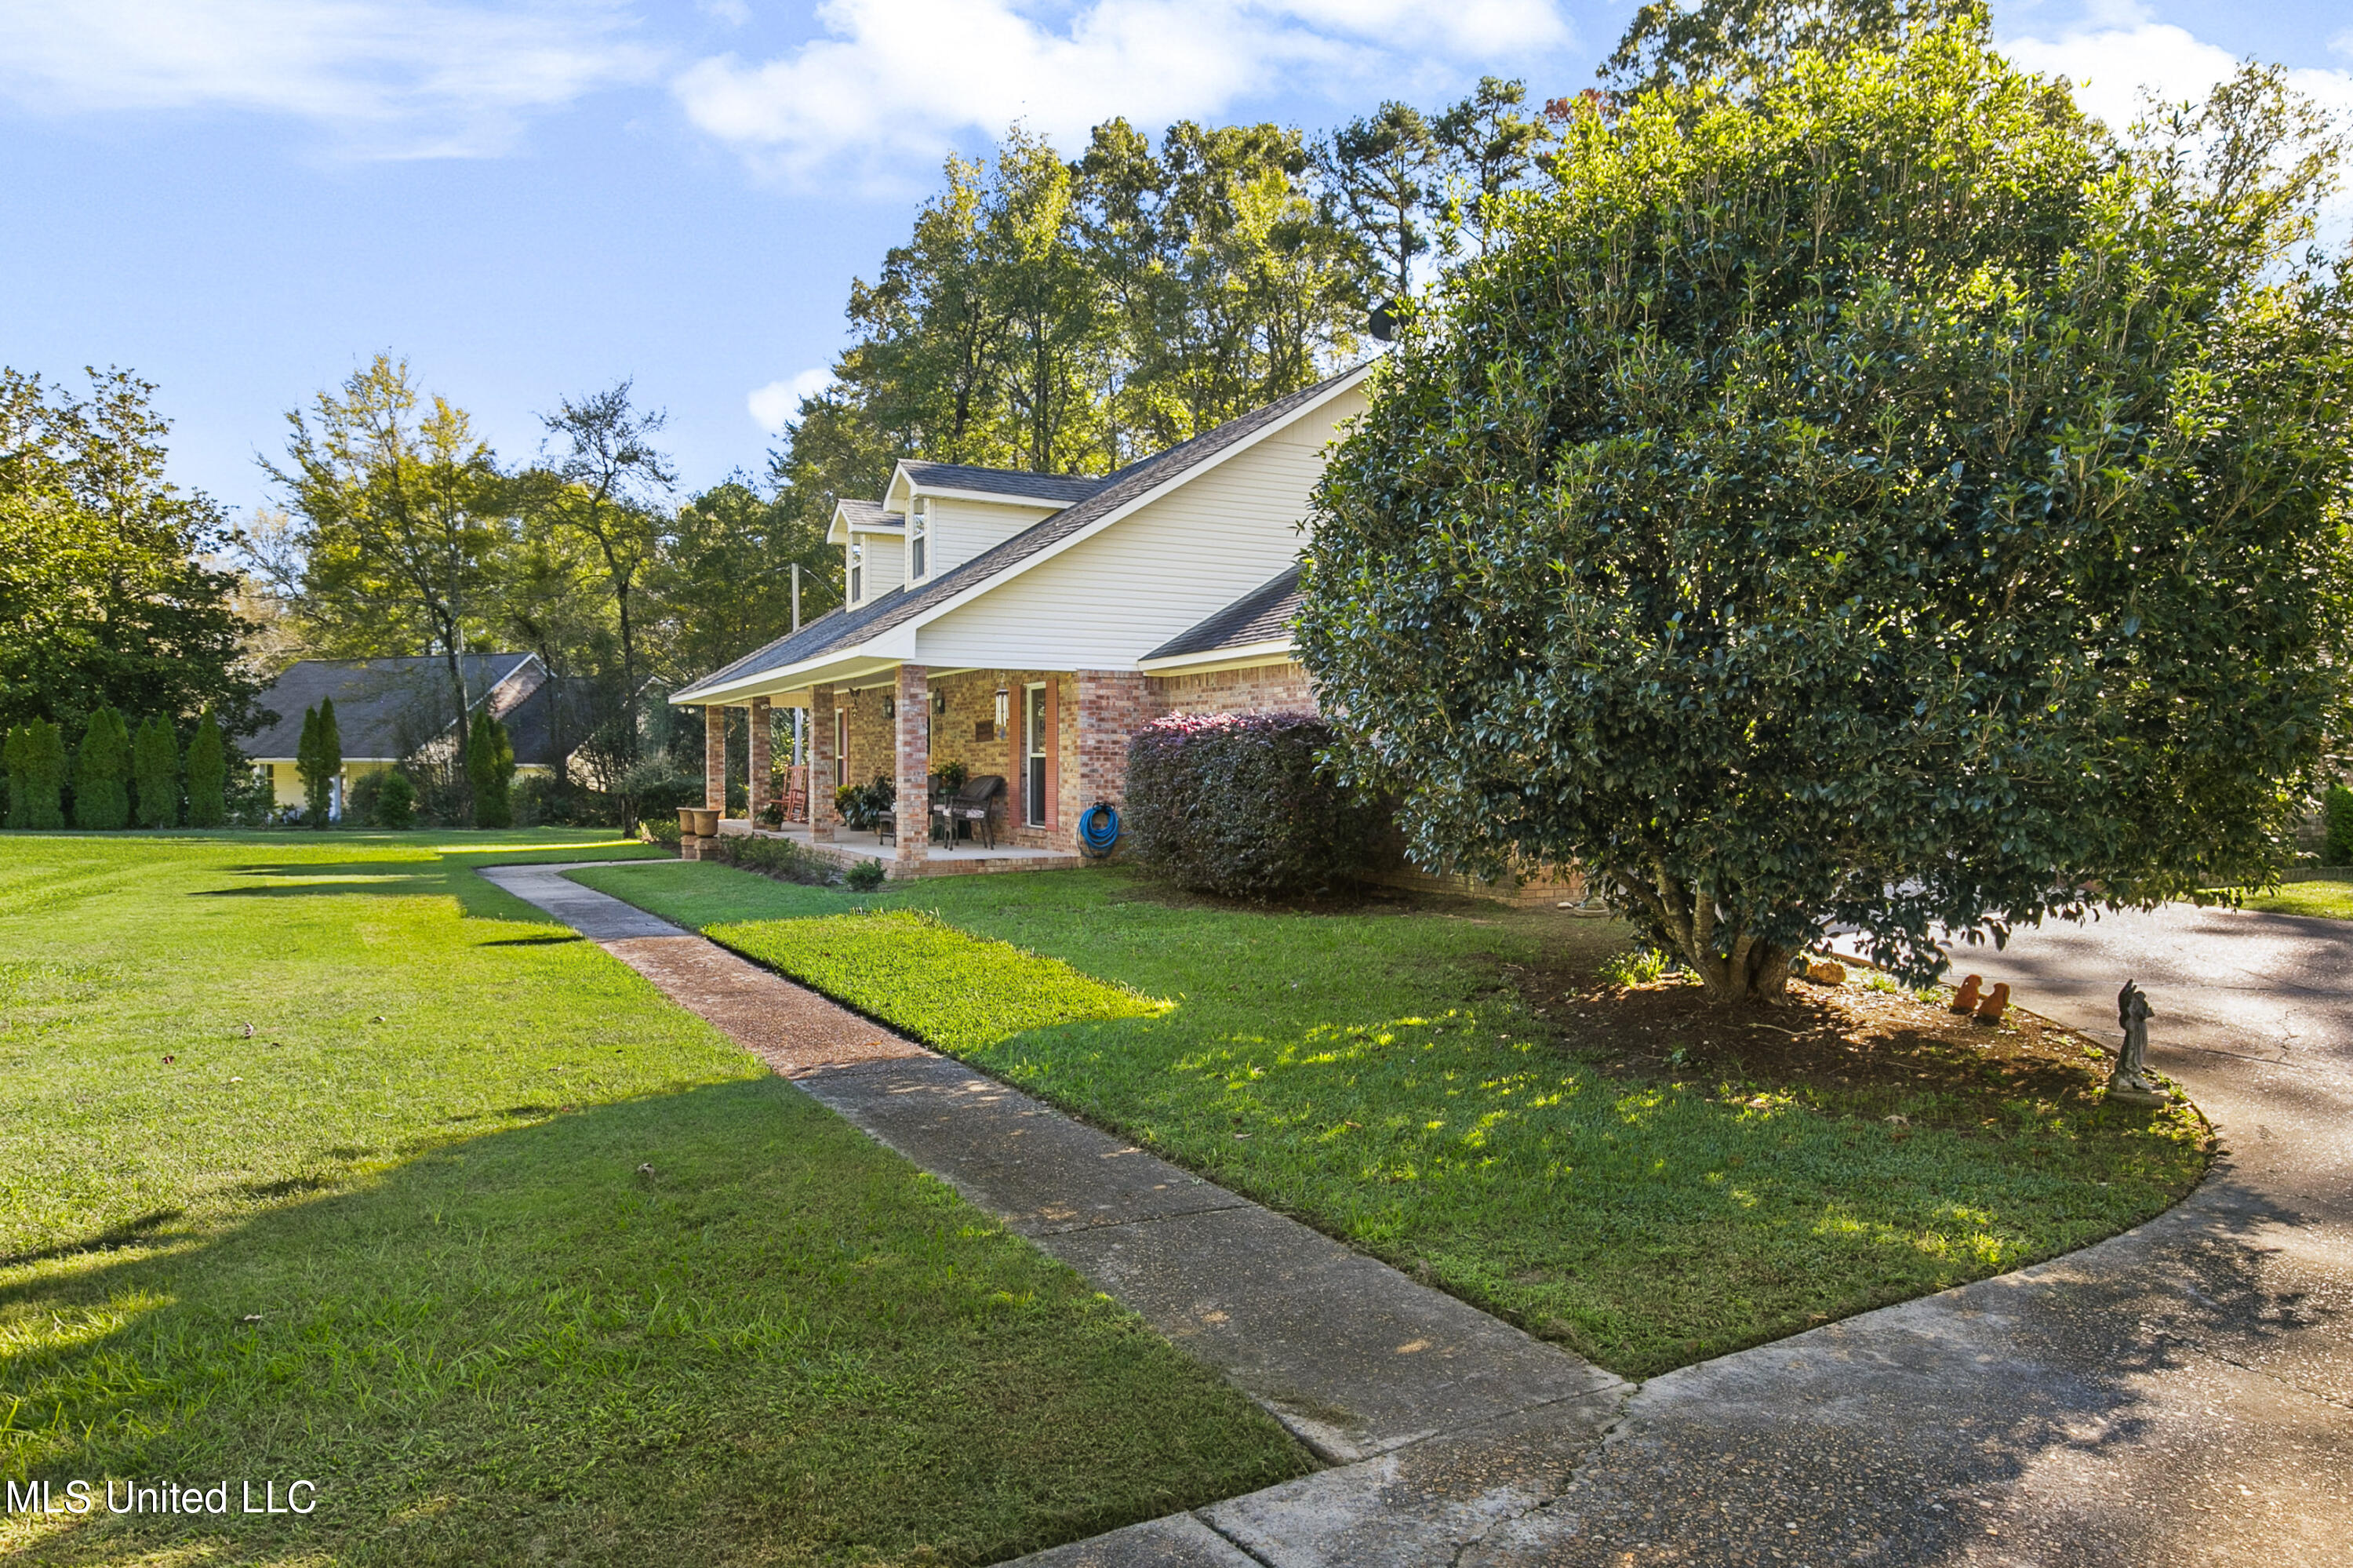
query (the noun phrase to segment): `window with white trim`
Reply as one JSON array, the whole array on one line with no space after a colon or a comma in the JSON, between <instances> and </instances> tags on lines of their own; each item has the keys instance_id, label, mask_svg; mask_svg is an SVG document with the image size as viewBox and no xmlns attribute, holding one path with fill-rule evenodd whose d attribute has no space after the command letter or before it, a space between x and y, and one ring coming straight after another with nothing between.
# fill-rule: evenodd
<instances>
[{"instance_id":1,"label":"window with white trim","mask_svg":"<svg viewBox=\"0 0 2353 1568\"><path fill-rule=\"evenodd\" d=\"M862 576L864 547L862 543L854 540L849 546L848 597L850 603L855 604L862 600Z\"/></svg>"},{"instance_id":2,"label":"window with white trim","mask_svg":"<svg viewBox=\"0 0 2353 1568\"><path fill-rule=\"evenodd\" d=\"M928 502L918 498L911 503L908 526L909 550L909 576L911 581L918 581L926 576Z\"/></svg>"}]
</instances>

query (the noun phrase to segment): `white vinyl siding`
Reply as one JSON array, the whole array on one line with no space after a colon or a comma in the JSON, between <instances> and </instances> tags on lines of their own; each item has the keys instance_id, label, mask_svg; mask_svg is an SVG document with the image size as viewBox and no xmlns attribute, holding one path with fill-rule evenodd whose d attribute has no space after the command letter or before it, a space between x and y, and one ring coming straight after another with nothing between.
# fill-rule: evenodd
<instances>
[{"instance_id":1,"label":"white vinyl siding","mask_svg":"<svg viewBox=\"0 0 2353 1568\"><path fill-rule=\"evenodd\" d=\"M1056 507L1017 502L1002 503L970 501L958 497L924 497L929 511L926 548L930 577L935 577L980 555L1057 511Z\"/></svg>"},{"instance_id":2,"label":"white vinyl siding","mask_svg":"<svg viewBox=\"0 0 2353 1568\"><path fill-rule=\"evenodd\" d=\"M848 567L858 581L846 595L851 604L864 603L889 593L904 582L904 552L902 536L897 533L871 533L860 531L852 533L849 551L863 550L849 558Z\"/></svg>"},{"instance_id":3,"label":"white vinyl siding","mask_svg":"<svg viewBox=\"0 0 2353 1568\"><path fill-rule=\"evenodd\" d=\"M1335 425L1364 408L1363 394L1353 388L1300 421L1207 471L1091 538L1018 575L969 604L919 629L917 660L934 665L1011 668L1122 668L1284 570L1306 542L1301 527Z\"/></svg>"}]
</instances>

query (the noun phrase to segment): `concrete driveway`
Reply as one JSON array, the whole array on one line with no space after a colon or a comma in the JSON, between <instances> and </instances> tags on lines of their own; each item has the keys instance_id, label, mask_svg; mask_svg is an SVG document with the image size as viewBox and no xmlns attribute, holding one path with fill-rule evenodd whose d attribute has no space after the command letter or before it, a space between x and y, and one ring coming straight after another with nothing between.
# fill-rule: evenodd
<instances>
[{"instance_id":1,"label":"concrete driveway","mask_svg":"<svg viewBox=\"0 0 2353 1568\"><path fill-rule=\"evenodd\" d=\"M2020 1003L2114 1043L2116 991L2137 977L2157 1007L2150 1062L2185 1084L2219 1127L2228 1155L2190 1199L2141 1230L2039 1267L1882 1311L1651 1381L1563 1498L1498 1528L1458 1560L1465 1563L1647 1563L2342 1565L2353 1563L2353 923L2174 906L2154 913L2021 933L2004 952L1962 948L1955 970L2010 981Z\"/></svg>"}]
</instances>

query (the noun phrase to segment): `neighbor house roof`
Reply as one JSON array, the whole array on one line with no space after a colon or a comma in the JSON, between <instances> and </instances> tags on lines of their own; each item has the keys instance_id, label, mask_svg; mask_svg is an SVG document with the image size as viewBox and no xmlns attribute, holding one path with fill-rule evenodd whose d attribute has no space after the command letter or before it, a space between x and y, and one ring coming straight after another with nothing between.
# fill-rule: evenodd
<instances>
[{"instance_id":1,"label":"neighbor house roof","mask_svg":"<svg viewBox=\"0 0 2353 1568\"><path fill-rule=\"evenodd\" d=\"M1365 370L1361 366L1287 396L1113 474L1082 499L971 559L913 588L902 586L857 609L839 609L686 686L670 698L672 703L694 704L738 683L848 651L955 600L990 579L1004 575L1304 408L1319 402Z\"/></svg>"},{"instance_id":2,"label":"neighbor house roof","mask_svg":"<svg viewBox=\"0 0 2353 1568\"><path fill-rule=\"evenodd\" d=\"M1147 669L1156 662L1199 658L1244 650L1257 650L1289 645L1302 599L1302 567L1296 565L1145 655L1137 662Z\"/></svg>"},{"instance_id":3,"label":"neighbor house roof","mask_svg":"<svg viewBox=\"0 0 2353 1568\"><path fill-rule=\"evenodd\" d=\"M259 694L259 705L280 715L276 723L239 744L240 751L258 761L296 760L304 713L330 697L334 703L342 754L349 760L394 760L448 728L445 661L438 656L349 661L299 660ZM476 701L536 660L530 652L461 655L460 666L466 686Z\"/></svg>"},{"instance_id":4,"label":"neighbor house roof","mask_svg":"<svg viewBox=\"0 0 2353 1568\"><path fill-rule=\"evenodd\" d=\"M927 490L971 492L1066 503L1082 500L1109 482L1102 477L1054 475L975 466L905 460L898 467L914 485Z\"/></svg>"},{"instance_id":5,"label":"neighbor house roof","mask_svg":"<svg viewBox=\"0 0 2353 1568\"><path fill-rule=\"evenodd\" d=\"M501 716L518 765L560 768L587 734L593 693L590 683L575 677L550 677Z\"/></svg>"}]
</instances>

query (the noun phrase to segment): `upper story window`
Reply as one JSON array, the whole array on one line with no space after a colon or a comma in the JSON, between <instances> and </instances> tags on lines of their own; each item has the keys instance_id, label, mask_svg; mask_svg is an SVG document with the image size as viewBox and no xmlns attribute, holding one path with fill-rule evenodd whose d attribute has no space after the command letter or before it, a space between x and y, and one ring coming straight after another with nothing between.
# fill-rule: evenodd
<instances>
[{"instance_id":1,"label":"upper story window","mask_svg":"<svg viewBox=\"0 0 2353 1568\"><path fill-rule=\"evenodd\" d=\"M911 503L908 526L909 548L909 573L912 580L921 580L927 573L928 503L918 498Z\"/></svg>"},{"instance_id":2,"label":"upper story window","mask_svg":"<svg viewBox=\"0 0 2353 1568\"><path fill-rule=\"evenodd\" d=\"M853 541L849 547L849 571L848 598L852 604L860 602L863 597L862 585L864 547L861 542Z\"/></svg>"}]
</instances>

